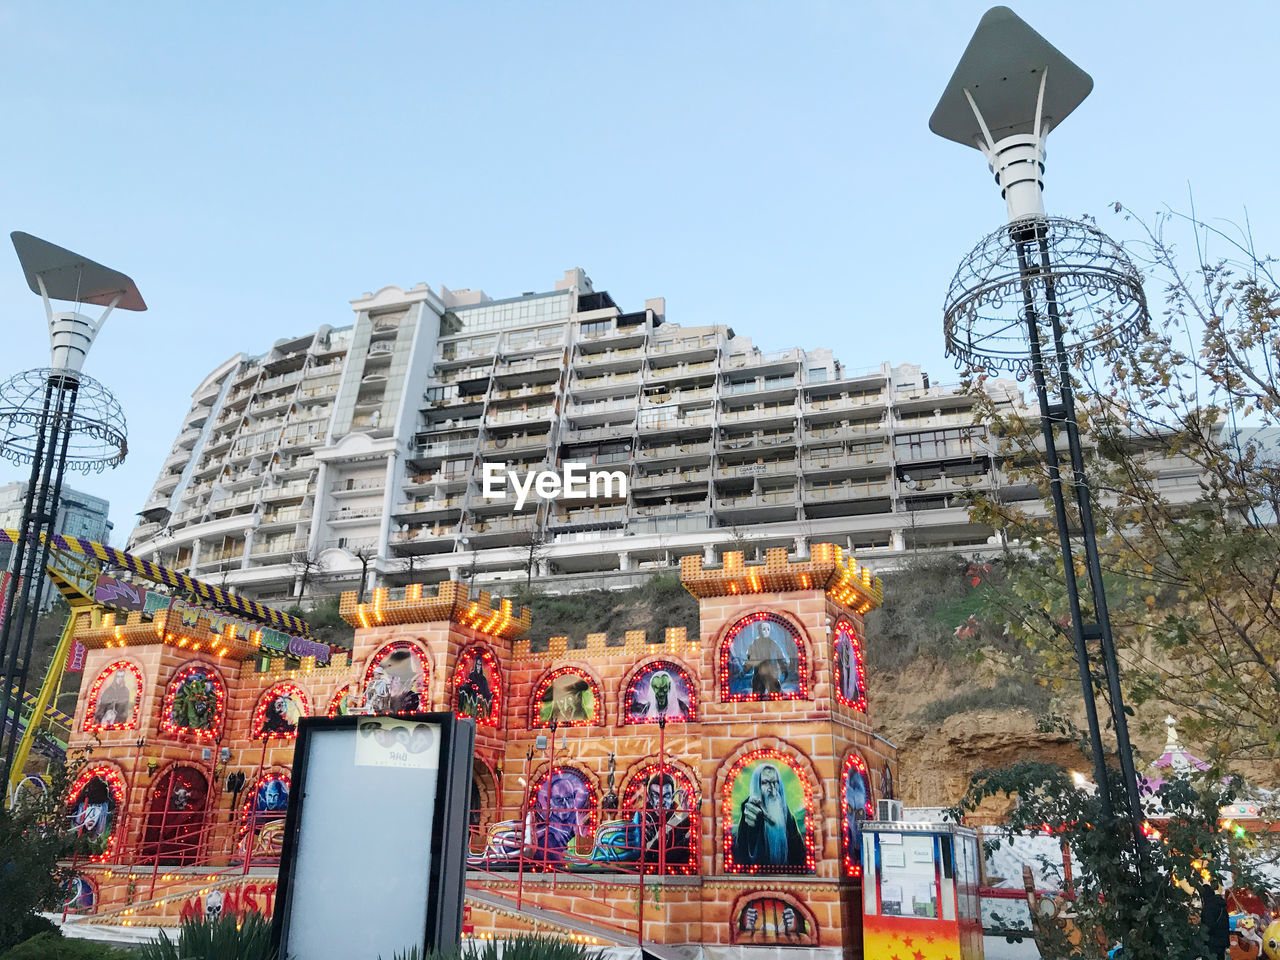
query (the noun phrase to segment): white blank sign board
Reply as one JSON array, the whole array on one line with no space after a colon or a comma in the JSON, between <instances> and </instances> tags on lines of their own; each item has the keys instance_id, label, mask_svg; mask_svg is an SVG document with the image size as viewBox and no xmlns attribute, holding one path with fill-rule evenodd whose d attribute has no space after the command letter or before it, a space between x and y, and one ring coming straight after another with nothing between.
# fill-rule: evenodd
<instances>
[{"instance_id":1,"label":"white blank sign board","mask_svg":"<svg viewBox=\"0 0 1280 960\"><path fill-rule=\"evenodd\" d=\"M432 858L432 840L441 755L441 725L384 716L359 720L354 726L311 730L305 741L306 756L294 759L305 771L300 802L290 893L291 909L282 957L291 960L338 960L388 958L411 947L424 948Z\"/></svg>"}]
</instances>

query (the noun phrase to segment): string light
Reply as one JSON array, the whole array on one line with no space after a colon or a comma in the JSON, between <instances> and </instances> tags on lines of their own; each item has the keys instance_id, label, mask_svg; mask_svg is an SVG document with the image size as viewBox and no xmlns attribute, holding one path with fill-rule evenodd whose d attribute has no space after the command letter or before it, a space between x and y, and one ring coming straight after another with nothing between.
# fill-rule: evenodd
<instances>
[{"instance_id":1,"label":"string light","mask_svg":"<svg viewBox=\"0 0 1280 960\"><path fill-rule=\"evenodd\" d=\"M267 712L278 698L292 699L297 703L299 716L306 716L309 711L309 702L306 693L294 683L279 683L270 687L259 701L254 711L251 730L253 739L297 739L297 722L291 723L291 729L271 731L266 730Z\"/></svg>"},{"instance_id":2,"label":"string light","mask_svg":"<svg viewBox=\"0 0 1280 960\"><path fill-rule=\"evenodd\" d=\"M108 665L98 676L90 688L83 727L87 731L106 731L130 729L136 727L144 683L141 670L131 661L121 660ZM129 716L120 722L100 723L96 721L98 700L102 689L106 682L121 672L129 673L134 678L136 691Z\"/></svg>"},{"instance_id":3,"label":"string light","mask_svg":"<svg viewBox=\"0 0 1280 960\"><path fill-rule=\"evenodd\" d=\"M792 700L809 699L808 674L804 642L795 627L780 615L761 611L750 614L737 621L726 634L721 646L719 659L721 698L722 702L741 702L767 700ZM736 639L747 627L763 622L770 622L779 625L792 639L796 652L798 680L797 689L792 692L780 690L757 694L753 692L739 693L730 693L731 652Z\"/></svg>"},{"instance_id":4,"label":"string light","mask_svg":"<svg viewBox=\"0 0 1280 960\"><path fill-rule=\"evenodd\" d=\"M842 617L835 626L836 637L835 676L836 697L839 703L867 713L866 675L862 646L852 623ZM840 654L840 648L843 643L850 644L857 681L857 698L850 698L845 694L844 661Z\"/></svg>"},{"instance_id":5,"label":"string light","mask_svg":"<svg viewBox=\"0 0 1280 960\"><path fill-rule=\"evenodd\" d=\"M460 692L467 683L469 675L477 660L482 663L490 689L490 701L488 713L482 717L474 717L479 725L497 728L501 714L501 679L500 668L496 657L488 647L476 644L468 647L459 654L453 680L454 692L453 696L455 713L461 717L469 717L473 715L463 711L459 699Z\"/></svg>"},{"instance_id":6,"label":"string light","mask_svg":"<svg viewBox=\"0 0 1280 960\"><path fill-rule=\"evenodd\" d=\"M679 717L667 717L680 722L692 722L697 720L697 687L684 667L672 661L666 660L655 660L645 665L634 673L626 688L622 708L626 724L655 724L661 722L658 714L638 716L633 714L631 705L636 702L635 693L642 681L659 671L665 671L678 677L683 681L687 698L687 707ZM675 696L674 684L671 696Z\"/></svg>"},{"instance_id":7,"label":"string light","mask_svg":"<svg viewBox=\"0 0 1280 960\"><path fill-rule=\"evenodd\" d=\"M333 718L341 715L343 700L351 696L351 685L349 684L342 687L333 697L330 701L327 711L327 717Z\"/></svg>"},{"instance_id":8,"label":"string light","mask_svg":"<svg viewBox=\"0 0 1280 960\"><path fill-rule=\"evenodd\" d=\"M168 686L165 696L160 725L161 731L173 735L189 735L201 739L214 740L224 715L226 696L225 688L220 678L211 668L198 664L191 664L181 669ZM177 692L189 681L198 677L202 678L212 687L215 702L212 716L207 718L208 724L204 727L187 727L174 721L173 710Z\"/></svg>"},{"instance_id":9,"label":"string light","mask_svg":"<svg viewBox=\"0 0 1280 960\"><path fill-rule=\"evenodd\" d=\"M841 781L841 791L842 805L841 815L844 843L843 861L846 875L852 877L862 877L861 854L861 844L853 841L854 834L852 820L854 813L848 806L849 782L851 776L859 776L862 780L863 791L866 798L863 811L867 819L873 818L874 812L870 780L866 763L856 752L851 752L846 758L843 767Z\"/></svg>"},{"instance_id":10,"label":"string light","mask_svg":"<svg viewBox=\"0 0 1280 960\"><path fill-rule=\"evenodd\" d=\"M550 717L543 719L540 711L544 703L555 703L549 695L556 680L569 675L575 676L587 683L593 698L593 706L585 719L572 719L556 718L558 727L578 727L594 725L603 722L601 697L598 685L595 680L578 667L562 666L543 677L536 688L531 703L531 727L537 728L548 727L550 723Z\"/></svg>"},{"instance_id":11,"label":"string light","mask_svg":"<svg viewBox=\"0 0 1280 960\"><path fill-rule=\"evenodd\" d=\"M725 782L722 809L723 823L722 836L725 872L752 874L770 873L811 874L816 871L815 841L813 824L815 815L812 785L792 757L770 748L761 748L750 752L737 760L730 770ZM733 820L732 799L733 789L738 779L749 765L759 760L768 760L783 764L792 772L803 787L805 798L805 826L804 830L805 866L786 865L737 864L733 858ZM779 784L785 799L786 793L785 784Z\"/></svg>"}]
</instances>

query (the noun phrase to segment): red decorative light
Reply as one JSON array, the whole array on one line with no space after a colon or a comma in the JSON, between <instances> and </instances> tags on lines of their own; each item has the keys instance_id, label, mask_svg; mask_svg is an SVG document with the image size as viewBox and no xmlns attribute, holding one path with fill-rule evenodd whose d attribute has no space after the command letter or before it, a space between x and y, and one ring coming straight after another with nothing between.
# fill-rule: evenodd
<instances>
[{"instance_id":1,"label":"red decorative light","mask_svg":"<svg viewBox=\"0 0 1280 960\"><path fill-rule=\"evenodd\" d=\"M88 858L90 862L103 862L111 860L115 854L119 839L116 827L124 811L125 783L116 769L105 764L92 764L84 769L68 791L69 805L73 813L82 793L92 780L97 779L101 780L107 788L116 809L107 813L116 819L110 824L108 844L104 852L92 855Z\"/></svg>"},{"instance_id":2,"label":"red decorative light","mask_svg":"<svg viewBox=\"0 0 1280 960\"><path fill-rule=\"evenodd\" d=\"M835 647L835 691L838 702L865 713L867 709L867 690L864 657L861 642L856 633L853 625L849 620L842 618L835 625L836 642ZM846 693L845 663L842 657L842 644L847 644L856 674L856 697L849 697Z\"/></svg>"},{"instance_id":3,"label":"red decorative light","mask_svg":"<svg viewBox=\"0 0 1280 960\"><path fill-rule=\"evenodd\" d=\"M143 676L140 669L130 661L122 660L108 665L98 676L90 688L83 727L87 731L105 731L131 729L137 726L143 687ZM99 697L105 684L122 671L132 676L136 687L129 716L119 721L98 723L96 720Z\"/></svg>"},{"instance_id":4,"label":"red decorative light","mask_svg":"<svg viewBox=\"0 0 1280 960\"><path fill-rule=\"evenodd\" d=\"M796 627L784 618L776 614L761 611L752 613L735 622L721 642L719 654L720 688L722 702L738 702L784 700L801 700L809 698L807 661L804 641ZM770 622L779 625L792 639L796 654L795 666L798 676L797 690L792 691L743 692L735 693L730 691L731 677L730 656L734 642L746 627L762 622Z\"/></svg>"},{"instance_id":5,"label":"red decorative light","mask_svg":"<svg viewBox=\"0 0 1280 960\"><path fill-rule=\"evenodd\" d=\"M381 648L370 661L366 670L363 704L369 711L382 715L403 715L428 710L427 693L430 670L428 660L420 647L412 641L393 641ZM411 666L408 677L399 670L391 676L375 679L376 671L382 667L385 672L388 660L394 660L392 667L404 660L411 660L416 669L416 677Z\"/></svg>"},{"instance_id":6,"label":"red decorative light","mask_svg":"<svg viewBox=\"0 0 1280 960\"><path fill-rule=\"evenodd\" d=\"M813 799L813 786L795 759L774 749L762 748L750 752L737 760L730 770L725 782L722 804L722 840L725 869L728 873L763 874L810 874L816 871L815 839L814 830L815 805ZM733 821L732 796L735 783L745 768L757 760L768 760L780 762L789 768L803 786L805 797L805 826L804 830L805 862L804 867L789 865L778 866L735 863L733 857Z\"/></svg>"},{"instance_id":7,"label":"red decorative light","mask_svg":"<svg viewBox=\"0 0 1280 960\"><path fill-rule=\"evenodd\" d=\"M294 683L278 683L269 688L259 701L254 711L251 728L253 739L297 739L297 720L309 713L309 702L305 692ZM284 728L267 730L268 712L276 700L282 698L293 700L297 704L298 718L285 724L289 729Z\"/></svg>"},{"instance_id":8,"label":"red decorative light","mask_svg":"<svg viewBox=\"0 0 1280 960\"><path fill-rule=\"evenodd\" d=\"M181 669L167 687L160 722L160 731L177 736L189 735L199 739L215 740L225 712L226 692L223 682L214 670L202 664L190 664ZM214 709L207 726L194 728L173 718L176 696L186 683L201 676L211 685L214 697Z\"/></svg>"},{"instance_id":9,"label":"red decorative light","mask_svg":"<svg viewBox=\"0 0 1280 960\"><path fill-rule=\"evenodd\" d=\"M688 815L688 828L689 862L683 863L666 862L667 872L691 875L697 872L700 846L698 841L699 813L699 802L696 790L690 778L681 770L669 764L652 763L634 774L625 789L622 804L623 809L634 813L646 808L648 802L647 787L651 778L660 774L670 775L676 786L677 796L677 809ZM680 794L684 795L684 800L680 800Z\"/></svg>"},{"instance_id":10,"label":"red decorative light","mask_svg":"<svg viewBox=\"0 0 1280 960\"><path fill-rule=\"evenodd\" d=\"M531 728L549 727L551 719L556 719L558 727L575 726L587 726L602 723L602 702L598 685L588 674L576 667L562 666L545 675L535 689L530 706ZM568 711L564 708L574 706L563 696L554 699L553 692L556 681L565 676L576 676L586 684L587 689L581 693L577 704L582 710ZM574 717L577 712L586 712L586 717ZM585 694L590 696L592 702L587 707ZM544 708L547 708L547 716L543 716Z\"/></svg>"},{"instance_id":11,"label":"red decorative light","mask_svg":"<svg viewBox=\"0 0 1280 960\"><path fill-rule=\"evenodd\" d=\"M841 816L844 845L843 863L846 875L852 877L858 877L862 875L860 839L855 838L851 819L853 815L848 803L848 792L850 776L857 776L861 778L866 797L863 811L869 820L874 816L874 807L867 765L856 752L851 752L844 762L841 779Z\"/></svg>"},{"instance_id":12,"label":"red decorative light","mask_svg":"<svg viewBox=\"0 0 1280 960\"><path fill-rule=\"evenodd\" d=\"M352 694L351 685L349 684L342 687L333 697L330 701L327 711L327 717L331 718L343 715L342 710L344 699L350 699Z\"/></svg>"},{"instance_id":13,"label":"red decorative light","mask_svg":"<svg viewBox=\"0 0 1280 960\"><path fill-rule=\"evenodd\" d=\"M689 673L683 666L668 660L655 660L643 666L634 673L628 683L621 708L621 712L627 724L656 724L661 719L657 713L640 715L633 711L637 690L644 680L663 670L677 678L684 683L687 700L687 709L681 714L668 713L666 717L669 722L691 722L697 720L697 687ZM671 696L676 694L674 687Z\"/></svg>"},{"instance_id":14,"label":"red decorative light","mask_svg":"<svg viewBox=\"0 0 1280 960\"><path fill-rule=\"evenodd\" d=\"M488 647L476 644L468 647L459 653L453 680L453 703L455 712L459 717L474 717L479 725L497 728L501 714L501 676L497 658ZM489 688L489 700L486 711L483 701L483 691L472 689L479 684L471 680L471 675L478 663ZM465 712L460 699L465 696L474 703L474 710Z\"/></svg>"}]
</instances>

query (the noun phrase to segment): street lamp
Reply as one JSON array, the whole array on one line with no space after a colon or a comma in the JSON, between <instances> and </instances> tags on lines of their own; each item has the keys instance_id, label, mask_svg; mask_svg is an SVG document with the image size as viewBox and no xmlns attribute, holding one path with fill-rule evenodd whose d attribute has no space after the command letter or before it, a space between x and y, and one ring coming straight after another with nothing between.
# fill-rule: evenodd
<instances>
[{"instance_id":1,"label":"street lamp","mask_svg":"<svg viewBox=\"0 0 1280 960\"><path fill-rule=\"evenodd\" d=\"M15 463L31 463L18 536L0 606L5 615L0 637L0 784L8 784L16 748L21 738L19 719L30 667L44 571L55 527L65 469L99 472L122 462L127 450L125 421L120 406L107 388L81 372L85 358L105 320L115 308L138 311L147 309L133 281L126 275L26 233L14 232L11 238L30 289L42 297L51 341L51 368L21 372L0 385L0 454ZM84 304L104 307L96 320L78 311ZM55 311L51 300L71 301L77 309ZM11 708L15 722L7 723Z\"/></svg>"},{"instance_id":2,"label":"street lamp","mask_svg":"<svg viewBox=\"0 0 1280 960\"><path fill-rule=\"evenodd\" d=\"M962 263L948 291L944 320L948 354L970 369L1005 370L1033 380L1041 417L1041 430L1062 555L1073 640L1089 729L1089 737L1104 816L1114 818L1090 666L1090 643L1096 642L1103 665L1137 861L1141 870L1145 848L1140 801L1100 563L1075 407L1072 371L1097 355L1129 345L1146 334L1149 318L1140 275L1117 244L1090 224L1046 217L1043 201L1045 140L1090 93L1093 80L1006 7L994 7L983 16L930 119L931 131L982 152L1006 202L1008 225L985 238ZM1080 530L1070 529L1054 427L1065 433L1070 459L1070 484L1079 514ZM1075 570L1076 542L1084 559L1094 622L1085 622Z\"/></svg>"}]
</instances>

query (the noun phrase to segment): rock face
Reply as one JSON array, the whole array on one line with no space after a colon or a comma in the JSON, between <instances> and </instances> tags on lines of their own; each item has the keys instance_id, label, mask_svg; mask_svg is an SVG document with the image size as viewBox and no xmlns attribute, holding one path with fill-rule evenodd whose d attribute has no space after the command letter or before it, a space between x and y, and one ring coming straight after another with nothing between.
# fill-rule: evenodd
<instances>
[{"instance_id":1,"label":"rock face","mask_svg":"<svg viewBox=\"0 0 1280 960\"><path fill-rule=\"evenodd\" d=\"M1057 732L1038 731L1035 716L1026 708L979 707L954 713L938 723L923 719L930 706L970 694L980 703L992 680L970 672L961 672L926 657L918 659L898 674L880 676L869 691L873 714L878 718L882 734L899 748L898 797L908 806L950 806L959 800L967 788L971 775L979 769L1005 767L1024 761L1048 762L1087 772L1091 766L1073 738Z\"/></svg>"}]
</instances>

